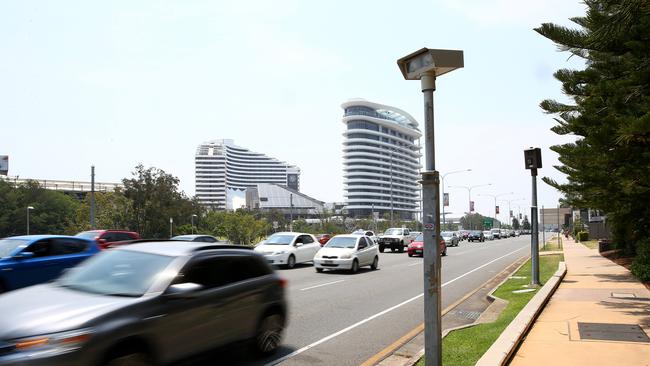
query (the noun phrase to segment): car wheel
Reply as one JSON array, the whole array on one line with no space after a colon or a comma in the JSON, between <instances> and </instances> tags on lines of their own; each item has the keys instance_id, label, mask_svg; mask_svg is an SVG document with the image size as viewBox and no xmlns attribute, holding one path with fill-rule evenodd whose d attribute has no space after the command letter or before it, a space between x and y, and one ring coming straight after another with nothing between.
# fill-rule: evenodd
<instances>
[{"instance_id":1,"label":"car wheel","mask_svg":"<svg viewBox=\"0 0 650 366\"><path fill-rule=\"evenodd\" d=\"M6 290L4 285L0 280L0 294L4 293Z\"/></svg>"},{"instance_id":2,"label":"car wheel","mask_svg":"<svg viewBox=\"0 0 650 366\"><path fill-rule=\"evenodd\" d=\"M357 259L354 259L350 270L351 273L357 273L359 269L359 264Z\"/></svg>"},{"instance_id":3,"label":"car wheel","mask_svg":"<svg viewBox=\"0 0 650 366\"><path fill-rule=\"evenodd\" d=\"M148 356L144 353L133 352L133 353L120 355L113 358L108 361L105 365L108 366L150 366L154 364Z\"/></svg>"},{"instance_id":4,"label":"car wheel","mask_svg":"<svg viewBox=\"0 0 650 366\"><path fill-rule=\"evenodd\" d=\"M393 254L396 250L396 248L392 247L391 248L391 252L393 252Z\"/></svg>"},{"instance_id":5,"label":"car wheel","mask_svg":"<svg viewBox=\"0 0 650 366\"><path fill-rule=\"evenodd\" d=\"M399 253L403 253L404 251L404 245L403 241L400 245L400 247L398 249Z\"/></svg>"},{"instance_id":6,"label":"car wheel","mask_svg":"<svg viewBox=\"0 0 650 366\"><path fill-rule=\"evenodd\" d=\"M385 246L380 245L379 248L380 253L384 253L385 248L383 247Z\"/></svg>"},{"instance_id":7,"label":"car wheel","mask_svg":"<svg viewBox=\"0 0 650 366\"><path fill-rule=\"evenodd\" d=\"M447 248L445 247L442 253L442 256L446 256L447 254Z\"/></svg>"},{"instance_id":8,"label":"car wheel","mask_svg":"<svg viewBox=\"0 0 650 366\"><path fill-rule=\"evenodd\" d=\"M281 341L283 329L284 328L282 316L278 314L269 314L263 318L258 327L257 334L255 338L255 350L262 355L270 355L277 351Z\"/></svg>"},{"instance_id":9,"label":"car wheel","mask_svg":"<svg viewBox=\"0 0 650 366\"><path fill-rule=\"evenodd\" d=\"M378 267L378 256L375 256L375 257L372 264L371 263L371 268L372 270L376 270Z\"/></svg>"},{"instance_id":10,"label":"car wheel","mask_svg":"<svg viewBox=\"0 0 650 366\"><path fill-rule=\"evenodd\" d=\"M408 252L408 256L411 257L414 255L410 252Z\"/></svg>"},{"instance_id":11,"label":"car wheel","mask_svg":"<svg viewBox=\"0 0 650 366\"><path fill-rule=\"evenodd\" d=\"M322 273L323 272L323 268L315 268L316 272L318 273Z\"/></svg>"},{"instance_id":12,"label":"car wheel","mask_svg":"<svg viewBox=\"0 0 650 366\"><path fill-rule=\"evenodd\" d=\"M292 253L288 258L287 261L286 268L290 269L294 268L296 263L295 257Z\"/></svg>"}]
</instances>

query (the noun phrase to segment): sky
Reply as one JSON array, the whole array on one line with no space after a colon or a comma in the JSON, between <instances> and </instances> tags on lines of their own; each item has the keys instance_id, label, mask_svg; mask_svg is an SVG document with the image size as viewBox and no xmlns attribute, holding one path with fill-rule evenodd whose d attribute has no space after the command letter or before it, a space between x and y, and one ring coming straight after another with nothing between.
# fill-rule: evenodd
<instances>
[{"instance_id":1,"label":"sky","mask_svg":"<svg viewBox=\"0 0 650 366\"><path fill-rule=\"evenodd\" d=\"M0 1L0 123L2 134L0 155L9 155L9 175L38 179L89 180L90 165L96 165L96 180L113 183L130 176L137 163L160 168L180 178L180 188L190 196L194 194L194 156L197 145L207 140L233 138L236 144L301 167L301 191L322 201L343 201L342 154L343 128L341 103L351 98L361 98L406 110L423 125L422 97L418 81L404 81L395 60L423 47L464 50L465 67L438 78L435 96L436 168L441 174L471 168L471 172L448 175L445 186L492 185L471 190L477 212L490 216L494 215L494 198L478 194L508 194L514 214L530 210L531 178L523 163L523 149L533 146L542 148L543 164L540 174L563 182L565 178L552 167L559 162L549 146L573 141L571 136L559 136L550 131L555 122L538 107L545 98L567 101L552 73L559 68L582 68L583 63L558 50L553 43L532 30L546 21L571 26L569 18L585 14L583 3L572 0L496 0L378 1L374 0L174 1L51 1ZM468 210L468 190L456 188L444 188L450 195L449 213L458 214ZM538 179L538 206L555 207L561 194ZM505 220L508 202L498 202Z\"/></svg>"}]
</instances>

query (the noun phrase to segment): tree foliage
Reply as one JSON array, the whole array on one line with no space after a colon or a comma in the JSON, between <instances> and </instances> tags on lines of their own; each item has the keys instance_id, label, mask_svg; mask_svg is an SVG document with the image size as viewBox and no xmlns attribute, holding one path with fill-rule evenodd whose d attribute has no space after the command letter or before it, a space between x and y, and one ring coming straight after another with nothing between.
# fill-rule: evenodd
<instances>
[{"instance_id":1,"label":"tree foliage","mask_svg":"<svg viewBox=\"0 0 650 366\"><path fill-rule=\"evenodd\" d=\"M544 111L555 116L556 125L550 130L561 135L572 135L577 138L575 142L551 147L559 156L560 165L554 167L567 176L567 183L559 183L548 178L543 180L565 194L566 202L578 207L597 209L606 212L617 243L623 245L632 253L650 234L650 184L647 178L650 173L650 2L643 0L585 0L587 15L571 19L579 28L573 29L553 24L544 24L535 30L557 44L559 49L585 60L586 66L583 70L560 69L554 75L562 84L562 91L571 98L571 103L563 103L553 100L545 100L540 104Z\"/></svg>"}]
</instances>

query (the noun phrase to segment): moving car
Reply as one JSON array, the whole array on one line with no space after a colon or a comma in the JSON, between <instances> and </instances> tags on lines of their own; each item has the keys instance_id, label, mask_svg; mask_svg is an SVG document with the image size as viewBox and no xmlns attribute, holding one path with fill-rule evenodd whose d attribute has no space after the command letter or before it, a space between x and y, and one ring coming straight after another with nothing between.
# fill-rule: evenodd
<instances>
[{"instance_id":1,"label":"moving car","mask_svg":"<svg viewBox=\"0 0 650 366\"><path fill-rule=\"evenodd\" d=\"M321 272L325 269L330 269L334 270L341 269L346 269L354 273L358 272L359 268L364 266L368 266L375 271L378 267L379 254L377 245L368 236L352 235L337 235L332 238L324 247L320 249L314 258L314 265L316 272Z\"/></svg>"},{"instance_id":2,"label":"moving car","mask_svg":"<svg viewBox=\"0 0 650 366\"><path fill-rule=\"evenodd\" d=\"M314 236L308 233L288 232L279 232L272 235L264 241L255 247L255 251L265 256L269 263L275 265L281 265L289 269L294 268L297 263L311 262L321 246Z\"/></svg>"},{"instance_id":3,"label":"moving car","mask_svg":"<svg viewBox=\"0 0 650 366\"><path fill-rule=\"evenodd\" d=\"M219 242L219 240L213 236L209 235L202 235L198 234L196 235L183 235L172 237L171 240L179 241L200 242L211 243L215 243Z\"/></svg>"},{"instance_id":4,"label":"moving car","mask_svg":"<svg viewBox=\"0 0 650 366\"><path fill-rule=\"evenodd\" d=\"M373 231L356 230L351 234L354 235L363 235L367 236L371 239L372 239L374 243L376 243L378 242L378 238L377 237Z\"/></svg>"},{"instance_id":5,"label":"moving car","mask_svg":"<svg viewBox=\"0 0 650 366\"><path fill-rule=\"evenodd\" d=\"M96 241L70 236L42 235L30 235L28 236L17 236L0 239L0 293L46 282L56 278L66 269L78 264L99 251Z\"/></svg>"},{"instance_id":6,"label":"moving car","mask_svg":"<svg viewBox=\"0 0 650 366\"><path fill-rule=\"evenodd\" d=\"M414 242L422 233L423 232L415 231L411 231L410 234L409 238L410 242Z\"/></svg>"},{"instance_id":7,"label":"moving car","mask_svg":"<svg viewBox=\"0 0 650 366\"><path fill-rule=\"evenodd\" d=\"M321 244L321 247L326 244L329 239L331 239L331 235L329 234L319 234L317 237L318 242Z\"/></svg>"},{"instance_id":8,"label":"moving car","mask_svg":"<svg viewBox=\"0 0 650 366\"><path fill-rule=\"evenodd\" d=\"M440 233L442 239L445 243L446 246L458 246L460 240L456 233L449 231L444 231Z\"/></svg>"},{"instance_id":9,"label":"moving car","mask_svg":"<svg viewBox=\"0 0 650 366\"><path fill-rule=\"evenodd\" d=\"M472 230L474 231L470 231L468 237L468 241L475 242L473 241L484 242L485 240L484 234L482 231L476 230Z\"/></svg>"},{"instance_id":10,"label":"moving car","mask_svg":"<svg viewBox=\"0 0 650 366\"><path fill-rule=\"evenodd\" d=\"M491 233L492 233L494 238L497 239L501 239L501 230L497 228L493 228L492 230L491 228Z\"/></svg>"},{"instance_id":11,"label":"moving car","mask_svg":"<svg viewBox=\"0 0 650 366\"><path fill-rule=\"evenodd\" d=\"M483 232L484 236L486 240L494 240L494 236L490 230L486 230L484 231Z\"/></svg>"},{"instance_id":12,"label":"moving car","mask_svg":"<svg viewBox=\"0 0 650 366\"><path fill-rule=\"evenodd\" d=\"M166 365L234 342L248 341L256 353L269 354L278 350L286 320L285 280L278 277L262 257L249 248L204 243L168 242L138 243L104 251L67 273L55 282L19 290L0 296L0 365L66 365L70 366L105 365Z\"/></svg>"},{"instance_id":13,"label":"moving car","mask_svg":"<svg viewBox=\"0 0 650 366\"><path fill-rule=\"evenodd\" d=\"M91 230L78 233L75 236L88 239L95 240L97 243L100 249L105 249L119 245L125 244L131 241L141 239L140 235L136 232L123 230Z\"/></svg>"},{"instance_id":14,"label":"moving car","mask_svg":"<svg viewBox=\"0 0 650 366\"><path fill-rule=\"evenodd\" d=\"M424 252L423 244L424 246L423 237L422 233L417 236L415 240L409 244L407 251L409 257L416 256L423 256ZM440 240L439 245L439 250L442 256L447 256L447 248L445 244L444 240Z\"/></svg>"},{"instance_id":15,"label":"moving car","mask_svg":"<svg viewBox=\"0 0 650 366\"><path fill-rule=\"evenodd\" d=\"M379 246L379 251L383 253L386 248L390 248L392 252L399 251L401 254L410 242L409 238L410 230L405 228L388 228L383 235L379 236L377 242Z\"/></svg>"}]
</instances>

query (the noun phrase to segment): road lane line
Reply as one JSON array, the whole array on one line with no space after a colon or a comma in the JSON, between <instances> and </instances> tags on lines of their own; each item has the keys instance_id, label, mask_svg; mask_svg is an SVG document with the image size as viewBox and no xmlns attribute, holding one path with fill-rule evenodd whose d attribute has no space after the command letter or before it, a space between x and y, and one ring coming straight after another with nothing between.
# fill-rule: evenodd
<instances>
[{"instance_id":1,"label":"road lane line","mask_svg":"<svg viewBox=\"0 0 650 366\"><path fill-rule=\"evenodd\" d=\"M411 267L409 266L421 265L424 263L422 262L417 262L415 263L410 264L406 265L408 266Z\"/></svg>"},{"instance_id":2,"label":"road lane line","mask_svg":"<svg viewBox=\"0 0 650 366\"><path fill-rule=\"evenodd\" d=\"M313 286L301 289L300 290L300 291L304 291L320 287L334 284L346 281L344 280L337 280L339 281L335 281L326 283Z\"/></svg>"},{"instance_id":3,"label":"road lane line","mask_svg":"<svg viewBox=\"0 0 650 366\"><path fill-rule=\"evenodd\" d=\"M336 337L362 325L370 321L388 313L402 306L412 302L424 296L424 292L398 304L373 315L364 319L341 330L301 348L289 354L265 364L264 366L273 366L298 355L306 351L330 340ZM519 251L527 248L526 246L497 258L478 267L462 275L442 284L441 288L456 281L501 259L511 255Z\"/></svg>"}]
</instances>

